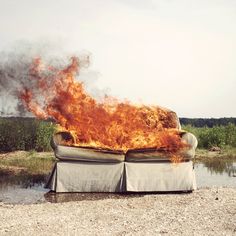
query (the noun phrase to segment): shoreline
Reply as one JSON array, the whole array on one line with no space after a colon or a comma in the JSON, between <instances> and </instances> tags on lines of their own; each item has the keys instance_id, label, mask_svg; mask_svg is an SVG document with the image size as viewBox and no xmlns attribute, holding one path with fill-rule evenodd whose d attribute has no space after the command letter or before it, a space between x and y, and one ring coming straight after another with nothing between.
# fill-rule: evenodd
<instances>
[{"instance_id":1,"label":"shoreline","mask_svg":"<svg viewBox=\"0 0 236 236\"><path fill-rule=\"evenodd\" d=\"M235 160L236 162L236 148L229 148L223 149L220 151L210 151L206 149L199 149L197 148L195 156L195 160L198 161L212 160L216 159L221 160L219 159L226 160Z\"/></svg>"}]
</instances>

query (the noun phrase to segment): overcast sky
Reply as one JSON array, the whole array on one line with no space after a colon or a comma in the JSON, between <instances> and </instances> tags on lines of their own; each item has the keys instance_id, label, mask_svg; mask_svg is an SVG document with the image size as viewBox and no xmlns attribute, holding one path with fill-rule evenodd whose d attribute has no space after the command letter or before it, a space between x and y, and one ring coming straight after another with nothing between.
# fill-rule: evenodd
<instances>
[{"instance_id":1,"label":"overcast sky","mask_svg":"<svg viewBox=\"0 0 236 236\"><path fill-rule=\"evenodd\" d=\"M73 52L87 51L91 53L92 60L90 71L83 74L83 80L88 76L90 81L94 79L94 85L116 97L133 101L164 106L176 111L180 117L225 117L236 116L236 0L198 0L194 1L186 0L102 0L0 0L0 50L6 50L12 47L17 41L36 42L48 42L60 50Z\"/></svg>"}]
</instances>

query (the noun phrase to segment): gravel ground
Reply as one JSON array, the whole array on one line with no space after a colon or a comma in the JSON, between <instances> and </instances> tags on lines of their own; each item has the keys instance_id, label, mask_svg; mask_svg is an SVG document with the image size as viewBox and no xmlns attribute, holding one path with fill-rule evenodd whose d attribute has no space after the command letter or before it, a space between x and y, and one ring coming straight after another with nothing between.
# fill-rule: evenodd
<instances>
[{"instance_id":1,"label":"gravel ground","mask_svg":"<svg viewBox=\"0 0 236 236\"><path fill-rule=\"evenodd\" d=\"M135 194L119 196L113 195L109 195L105 198L96 198L96 194L95 196L78 201L59 203L46 203L27 205L11 205L0 203L0 235L202 235L236 235L236 188L221 188L217 189L201 189L189 194Z\"/></svg>"}]
</instances>

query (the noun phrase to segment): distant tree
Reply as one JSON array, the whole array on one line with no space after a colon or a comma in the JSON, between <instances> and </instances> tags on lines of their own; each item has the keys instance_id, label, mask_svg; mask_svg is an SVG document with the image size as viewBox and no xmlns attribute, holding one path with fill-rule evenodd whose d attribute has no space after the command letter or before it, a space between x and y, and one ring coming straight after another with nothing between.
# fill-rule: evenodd
<instances>
[{"instance_id":1,"label":"distant tree","mask_svg":"<svg viewBox=\"0 0 236 236\"><path fill-rule=\"evenodd\" d=\"M207 127L211 128L215 126L219 126L221 125L225 126L229 124L233 124L236 125L236 118L231 117L231 118L197 118L180 118L180 123L183 125L190 125L196 127Z\"/></svg>"}]
</instances>

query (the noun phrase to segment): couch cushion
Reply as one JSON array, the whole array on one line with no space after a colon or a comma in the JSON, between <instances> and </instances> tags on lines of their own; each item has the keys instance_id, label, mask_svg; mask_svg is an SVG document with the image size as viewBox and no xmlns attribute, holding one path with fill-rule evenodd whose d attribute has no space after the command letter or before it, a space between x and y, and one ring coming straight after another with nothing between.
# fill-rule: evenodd
<instances>
[{"instance_id":1,"label":"couch cushion","mask_svg":"<svg viewBox=\"0 0 236 236\"><path fill-rule=\"evenodd\" d=\"M125 154L122 152L118 151L114 151L99 149L82 147L66 146L58 145L54 150L55 155L58 159L66 161L67 160L81 161L98 162L121 162L125 160Z\"/></svg>"},{"instance_id":2,"label":"couch cushion","mask_svg":"<svg viewBox=\"0 0 236 236\"><path fill-rule=\"evenodd\" d=\"M54 150L55 155L58 159L66 161L67 160L81 161L98 162L121 162L125 161L130 162L143 162L170 161L171 154L162 150L152 149L132 150L128 150L126 154L121 151L116 151L103 149L99 149L88 147L79 147L73 146L73 142L74 142L73 138L71 134L67 132L61 132L54 135L51 144ZM178 153L183 159L184 161L192 159L194 157L197 144L197 140L195 136L190 133L184 131L181 135L182 140L190 146L186 148ZM67 145L63 145L63 142L68 142L71 146Z\"/></svg>"},{"instance_id":3,"label":"couch cushion","mask_svg":"<svg viewBox=\"0 0 236 236\"><path fill-rule=\"evenodd\" d=\"M141 150L130 150L126 153L125 160L125 161L130 162L143 162L170 161L170 159L172 154L160 149L143 149ZM184 161L190 160L194 157L195 153L195 150L197 146L197 141L196 137L192 134L187 132L183 132L181 138L181 139L189 145L189 147L185 148L176 154L182 157Z\"/></svg>"}]
</instances>

